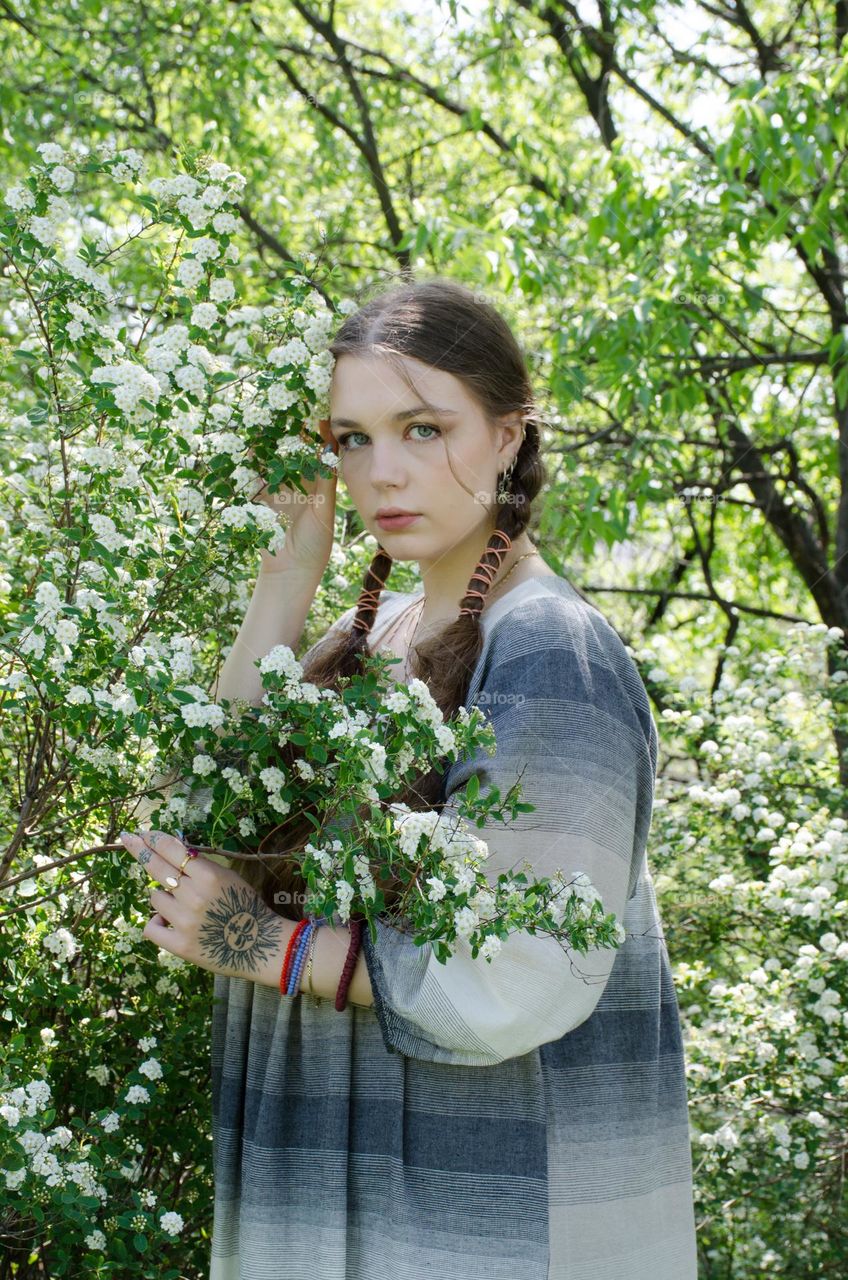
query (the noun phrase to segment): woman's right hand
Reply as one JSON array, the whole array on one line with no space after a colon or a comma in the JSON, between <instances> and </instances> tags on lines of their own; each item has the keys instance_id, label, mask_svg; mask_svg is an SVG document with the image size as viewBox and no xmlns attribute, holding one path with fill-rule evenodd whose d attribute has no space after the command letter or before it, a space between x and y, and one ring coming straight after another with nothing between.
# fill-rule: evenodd
<instances>
[{"instance_id":1,"label":"woman's right hand","mask_svg":"<svg viewBox=\"0 0 848 1280\"><path fill-rule=\"evenodd\" d=\"M251 501L264 503L280 516L285 516L286 541L282 550L274 554L263 549L261 572L274 572L280 569L300 568L322 575L329 562L334 540L337 473L333 468L329 477L316 476L313 480L302 479L305 495L291 486L281 486L275 493L270 493L265 484ZM321 419L318 425L320 434L334 453L338 452L336 443L329 430L329 419Z\"/></svg>"}]
</instances>

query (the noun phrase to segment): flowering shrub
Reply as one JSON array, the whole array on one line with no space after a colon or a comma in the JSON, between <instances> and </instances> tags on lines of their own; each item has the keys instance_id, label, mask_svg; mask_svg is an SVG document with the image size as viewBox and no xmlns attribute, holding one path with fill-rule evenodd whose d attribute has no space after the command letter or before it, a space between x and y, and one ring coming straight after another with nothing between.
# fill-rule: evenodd
<instances>
[{"instance_id":1,"label":"flowering shrub","mask_svg":"<svg viewBox=\"0 0 848 1280\"><path fill-rule=\"evenodd\" d=\"M340 695L301 682L302 669L291 651L281 645L260 660L269 711L231 714L195 682L191 634L154 632L150 618L183 601L185 583L211 536L232 556L266 532L271 551L283 547L286 533L271 508L242 499L266 478L272 490L338 461L328 448L317 462L309 433L328 406L330 313L318 305L302 277L294 278L286 304L266 308L254 349L244 336L232 339L233 282L222 272L234 254L234 217L224 208L240 191L240 175L215 162L197 174L154 180L139 201L165 228L174 228L180 252L170 299L178 321L153 330L150 315L138 318L138 337L130 349L126 324L118 330L95 319L104 298L116 304L119 298L95 254L62 256L53 247L71 207L51 190L58 166L64 191L72 173L59 146L42 144L45 165L10 194L18 215L7 228L9 263L23 280L48 350L33 379L45 392L47 421L61 440L63 512L72 521L62 553L44 554L57 577L69 556L75 578L151 583L132 611L132 630L117 618L100 590L59 586L41 573L30 602L9 617L8 643L17 667L4 683L12 702L24 714L36 691L59 704L53 712L79 762L74 781L79 798L95 805L119 791L130 745L157 767L187 756L181 776L189 786L219 771L207 731L222 735L222 748L249 767L221 771L202 809L174 796L150 815L154 826L189 825L194 840L230 852L246 850L265 817L288 813L296 795L333 813L373 800L374 820L365 833L378 862L404 850L412 866L411 887L422 883L415 842L398 842L398 816L386 823L380 808L434 749L452 758L480 742L478 711L448 727L420 680L371 711L365 682ZM445 959L458 932L467 935L497 906L500 923L471 939L489 960L509 927L561 928L572 945L620 944L624 934L594 896L567 893L565 881L550 887L556 918L538 910L545 885L532 884L525 916L518 915L518 881L502 877L512 907L508 921L478 868L487 849L454 824L430 829L429 852L448 857L426 864L429 894L409 893L405 904L422 936L439 940L438 957ZM331 851L310 848L304 867L317 898L309 907L346 920L353 905L371 922L382 905L356 833ZM82 164L83 171L138 182L141 157L129 151ZM102 442L108 428L147 444L147 485L123 452ZM274 762L278 748L295 732L307 747L296 778L286 779ZM162 504L155 499L167 467L180 483L163 556ZM130 492L120 512L111 499L112 485ZM201 342L204 332L219 338L226 356ZM120 673L112 686L103 687L103 667ZM246 453L262 467L259 472L243 464ZM33 541L47 540L47 520Z\"/></svg>"},{"instance_id":2,"label":"flowering shrub","mask_svg":"<svg viewBox=\"0 0 848 1280\"><path fill-rule=\"evenodd\" d=\"M371 925L385 903L377 881L386 869L409 887L398 908L443 962L461 935L487 963L514 929L553 933L577 950L621 944L623 931L579 868L537 883L520 871L486 879L486 844L472 835L471 824L521 813L520 786L480 796L473 778L452 815L411 813L390 799L416 770L477 748L494 749L493 730L478 708L462 709L448 725L420 680L401 690L386 677L381 656L339 693L309 685L292 650L280 645L259 660L265 695L261 708L213 701L205 687L222 634L246 605L246 556L285 546L285 526L257 496L262 485L300 487L337 461L319 438L333 364L327 345L333 314L301 272L290 274L264 306L239 305L236 202L244 179L222 163L195 162L187 172L143 182L144 161L134 150L68 151L51 141L26 178L7 190L0 231L4 300L13 333L0 461L9 482L0 501L0 621L4 851L0 876L9 904L2 916L10 985L5 997L10 1036L0 1069L0 1208L17 1262L24 1266L42 1236L38 1264L59 1276L84 1249L88 1274L169 1276L167 1242L184 1224L207 1216L210 1175L208 1154L196 1151L196 1116L209 1110L204 1084L210 983L172 954L137 955L150 878L112 839L138 800L150 801L156 778L177 769L180 781L169 796L153 795L152 826L188 829L194 842L224 853L246 852L299 801L316 805L321 827L301 856L314 910L327 916L363 913ZM302 750L293 775L278 768L280 746L291 738ZM197 1232L179 1256L206 1266ZM365 802L371 817L351 831L343 822ZM170 1165L191 1144L190 1179ZM348 586L334 559L327 593ZM167 1061L146 1056L160 1038L168 1047ZM125 229L113 228L114 209L128 210Z\"/></svg>"},{"instance_id":3,"label":"flowering shrub","mask_svg":"<svg viewBox=\"0 0 848 1280\"><path fill-rule=\"evenodd\" d=\"M848 839L844 789L839 786L832 732L845 732L848 695L842 632L822 625L789 626L786 641L775 648L726 649L736 668L725 672L710 704L693 676L675 680L649 650L642 650L649 676L676 705L662 713L667 748L676 758L698 762L697 781L662 776L651 834L654 869L673 862L673 873L655 876L662 916L672 935L675 983L684 1017L700 1241L708 1275L732 1255L734 1278L798 1274L797 1259L803 1256L810 1275L838 1274L846 1248L844 1175L848 1054ZM833 676L822 675L823 653L831 645L838 656Z\"/></svg>"}]
</instances>

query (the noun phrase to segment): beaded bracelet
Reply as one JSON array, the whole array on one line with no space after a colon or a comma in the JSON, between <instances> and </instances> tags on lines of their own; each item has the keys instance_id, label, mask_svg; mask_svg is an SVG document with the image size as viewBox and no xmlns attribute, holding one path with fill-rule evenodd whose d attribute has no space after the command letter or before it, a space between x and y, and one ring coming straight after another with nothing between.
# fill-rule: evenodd
<instances>
[{"instance_id":1,"label":"beaded bracelet","mask_svg":"<svg viewBox=\"0 0 848 1280\"><path fill-rule=\"evenodd\" d=\"M290 975L287 987L287 994L296 995L302 990L300 983L300 977L307 954L309 958L307 963L306 976L308 980L311 972L312 956L318 928L328 923L325 917L317 918L310 916L308 925L301 935L301 939L293 958ZM309 983L309 994L314 994Z\"/></svg>"},{"instance_id":2,"label":"beaded bracelet","mask_svg":"<svg viewBox=\"0 0 848 1280\"><path fill-rule=\"evenodd\" d=\"M294 996L298 994L300 977L307 951L312 959L312 948L318 927L327 923L326 918L309 917L297 922L286 949L279 984L281 994ZM341 1013L347 1006L349 988L360 951L363 920L350 922L350 942L335 999L335 1009Z\"/></svg>"},{"instance_id":3,"label":"beaded bracelet","mask_svg":"<svg viewBox=\"0 0 848 1280\"><path fill-rule=\"evenodd\" d=\"M311 937L315 931L315 921L310 917L305 928L299 936L298 943L293 955L288 977L286 994L293 996L298 994L299 990L300 976Z\"/></svg>"},{"instance_id":4,"label":"beaded bracelet","mask_svg":"<svg viewBox=\"0 0 848 1280\"><path fill-rule=\"evenodd\" d=\"M311 995L315 994L312 987L311 978L313 959L317 937L318 927L327 923L326 918L322 917L316 921L316 926L311 932L307 959L305 967L302 989Z\"/></svg>"},{"instance_id":5,"label":"beaded bracelet","mask_svg":"<svg viewBox=\"0 0 848 1280\"><path fill-rule=\"evenodd\" d=\"M298 921L289 940L284 957L279 983L279 988L282 995L288 994L288 981L290 970L291 960L297 949L299 939L305 930L309 928L310 922L308 917Z\"/></svg>"},{"instance_id":6,"label":"beaded bracelet","mask_svg":"<svg viewBox=\"0 0 848 1280\"><path fill-rule=\"evenodd\" d=\"M360 920L350 921L350 943L335 1000L335 1007L337 1011L344 1011L347 1005L348 991L361 946L361 938L364 921Z\"/></svg>"},{"instance_id":7,"label":"beaded bracelet","mask_svg":"<svg viewBox=\"0 0 848 1280\"><path fill-rule=\"evenodd\" d=\"M298 980L303 959L307 949L314 940L317 928L327 923L325 918L315 918L310 916L298 922L291 936L286 950L281 973L279 987L281 994L298 995Z\"/></svg>"}]
</instances>

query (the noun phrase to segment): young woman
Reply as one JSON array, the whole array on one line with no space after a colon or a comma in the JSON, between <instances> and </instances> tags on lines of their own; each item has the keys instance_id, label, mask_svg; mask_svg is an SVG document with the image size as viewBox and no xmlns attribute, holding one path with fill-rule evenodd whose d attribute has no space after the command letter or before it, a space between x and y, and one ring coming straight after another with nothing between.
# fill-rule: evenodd
<instances>
[{"instance_id":1,"label":"young woman","mask_svg":"<svg viewBox=\"0 0 848 1280\"><path fill-rule=\"evenodd\" d=\"M596 1280L697 1280L697 1262L684 1054L678 1007L646 856L657 756L657 733L642 680L617 631L567 580L548 567L528 536L532 505L544 482L538 419L524 358L507 324L490 304L456 282L435 279L390 289L344 320L334 342L330 431L339 452L338 474L378 547L358 601L303 658L305 678L325 687L359 669L365 652L393 651L399 684L423 678L445 715L476 703L490 714L498 750L426 775L403 798L411 807L445 809L474 773L504 794L518 777L533 811L476 832L489 845L492 877L529 859L537 877L584 871L626 931L621 947L578 954L550 938L514 932L489 964L461 944L444 966L400 928L379 920L376 942L341 921L314 931L309 977L295 996L280 995L278 949L248 977L216 967L212 1041L212 1097L215 1185L211 1280L386 1280ZM283 552L265 556L254 598L217 688L218 696L259 698L254 659L276 643L296 644L332 547L334 479L313 482L322 500L296 506ZM158 852L190 876L199 914L215 893L243 909L251 892L255 915L272 915L284 949L296 927L303 886L285 858L228 869L187 859L176 837L162 837ZM394 560L417 562L423 587L410 594L383 588ZM385 508L413 513L412 519L382 520ZM312 835L309 824L282 843Z\"/></svg>"}]
</instances>

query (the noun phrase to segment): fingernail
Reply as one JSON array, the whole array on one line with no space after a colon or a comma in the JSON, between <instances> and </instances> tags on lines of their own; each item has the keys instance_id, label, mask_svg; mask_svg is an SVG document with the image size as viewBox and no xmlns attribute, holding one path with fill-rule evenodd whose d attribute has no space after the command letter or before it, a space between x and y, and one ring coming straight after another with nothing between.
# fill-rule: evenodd
<instances>
[{"instance_id":1,"label":"fingernail","mask_svg":"<svg viewBox=\"0 0 848 1280\"><path fill-rule=\"evenodd\" d=\"M126 831L121 831L118 838L122 840L130 837L130 833Z\"/></svg>"}]
</instances>

